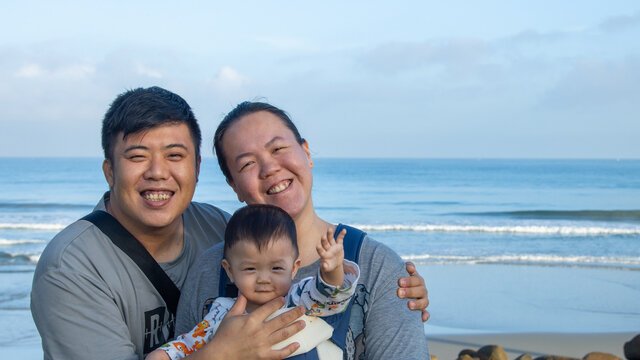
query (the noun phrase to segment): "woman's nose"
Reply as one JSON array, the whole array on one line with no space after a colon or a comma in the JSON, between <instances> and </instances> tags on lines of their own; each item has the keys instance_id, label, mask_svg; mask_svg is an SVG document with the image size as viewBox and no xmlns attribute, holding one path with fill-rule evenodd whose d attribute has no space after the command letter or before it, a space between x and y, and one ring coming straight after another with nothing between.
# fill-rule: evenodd
<instances>
[{"instance_id":1,"label":"woman's nose","mask_svg":"<svg viewBox=\"0 0 640 360\"><path fill-rule=\"evenodd\" d=\"M276 173L280 167L278 162L277 160L272 158L273 157L267 157L261 161L260 172L260 178L264 179L269 177Z\"/></svg>"}]
</instances>

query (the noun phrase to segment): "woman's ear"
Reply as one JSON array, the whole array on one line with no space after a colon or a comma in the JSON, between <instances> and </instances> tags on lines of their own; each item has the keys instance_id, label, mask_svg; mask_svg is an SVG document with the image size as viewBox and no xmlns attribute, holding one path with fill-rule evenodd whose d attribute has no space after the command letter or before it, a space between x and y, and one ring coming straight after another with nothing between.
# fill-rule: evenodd
<instances>
[{"instance_id":1,"label":"woman's ear","mask_svg":"<svg viewBox=\"0 0 640 360\"><path fill-rule=\"evenodd\" d=\"M102 166L104 176L109 185L110 188L113 188L114 182L113 168L110 160L106 159L104 159Z\"/></svg>"},{"instance_id":2,"label":"woman's ear","mask_svg":"<svg viewBox=\"0 0 640 360\"><path fill-rule=\"evenodd\" d=\"M227 184L232 188L235 193L237 197L240 202L244 202L243 198L240 195L238 191L236 186L235 185L232 180L228 179L226 179Z\"/></svg>"},{"instance_id":3,"label":"woman's ear","mask_svg":"<svg viewBox=\"0 0 640 360\"><path fill-rule=\"evenodd\" d=\"M225 258L222 261L222 265L226 272L231 282L234 282L232 271L230 265Z\"/></svg>"},{"instance_id":4,"label":"woman's ear","mask_svg":"<svg viewBox=\"0 0 640 360\"><path fill-rule=\"evenodd\" d=\"M313 168L313 160L311 157L309 144L306 139L303 139L303 143L301 145L302 148L305 153L311 168Z\"/></svg>"},{"instance_id":5,"label":"woman's ear","mask_svg":"<svg viewBox=\"0 0 640 360\"><path fill-rule=\"evenodd\" d=\"M293 265L291 280L293 280L299 269L301 265L301 261L298 257L298 259L296 259Z\"/></svg>"}]
</instances>

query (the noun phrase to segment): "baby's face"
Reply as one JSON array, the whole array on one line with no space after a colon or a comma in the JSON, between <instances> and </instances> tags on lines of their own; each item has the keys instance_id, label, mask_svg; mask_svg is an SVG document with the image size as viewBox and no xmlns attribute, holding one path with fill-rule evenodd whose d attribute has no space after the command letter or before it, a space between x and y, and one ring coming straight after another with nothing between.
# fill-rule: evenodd
<instances>
[{"instance_id":1,"label":"baby's face","mask_svg":"<svg viewBox=\"0 0 640 360\"><path fill-rule=\"evenodd\" d=\"M292 279L297 271L300 263L294 256L295 250L288 239L273 239L269 245L260 251L254 244L248 241L241 241L227 251L226 260L223 260L223 265L228 272L230 278L238 288L240 293L248 299L247 311L252 311L257 307L277 297L285 296L290 288Z\"/></svg>"}]
</instances>

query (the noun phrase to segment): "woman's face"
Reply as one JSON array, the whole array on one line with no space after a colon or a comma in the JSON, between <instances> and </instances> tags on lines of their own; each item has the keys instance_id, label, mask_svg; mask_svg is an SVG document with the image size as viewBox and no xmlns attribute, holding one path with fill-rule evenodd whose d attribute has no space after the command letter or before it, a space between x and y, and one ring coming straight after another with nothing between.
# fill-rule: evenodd
<instances>
[{"instance_id":1,"label":"woman's face","mask_svg":"<svg viewBox=\"0 0 640 360\"><path fill-rule=\"evenodd\" d=\"M232 179L230 184L240 200L249 204L268 204L280 207L296 219L302 214L312 210L313 205L311 200L312 176L312 170L313 164L307 143L299 144L291 130L287 127L280 118L267 111L260 111L243 117L232 125L223 136L222 144Z\"/></svg>"}]
</instances>

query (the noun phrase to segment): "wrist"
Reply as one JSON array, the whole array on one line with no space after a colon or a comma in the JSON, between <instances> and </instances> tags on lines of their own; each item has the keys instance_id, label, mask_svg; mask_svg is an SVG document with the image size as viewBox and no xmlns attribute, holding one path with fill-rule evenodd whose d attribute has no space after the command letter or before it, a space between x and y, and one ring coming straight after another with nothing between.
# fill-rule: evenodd
<instances>
[{"instance_id":1,"label":"wrist","mask_svg":"<svg viewBox=\"0 0 640 360\"><path fill-rule=\"evenodd\" d=\"M325 284L339 288L343 286L344 280L344 274L342 269L341 268L338 272L336 268L335 270L328 272L321 272L321 278L322 280Z\"/></svg>"}]
</instances>

